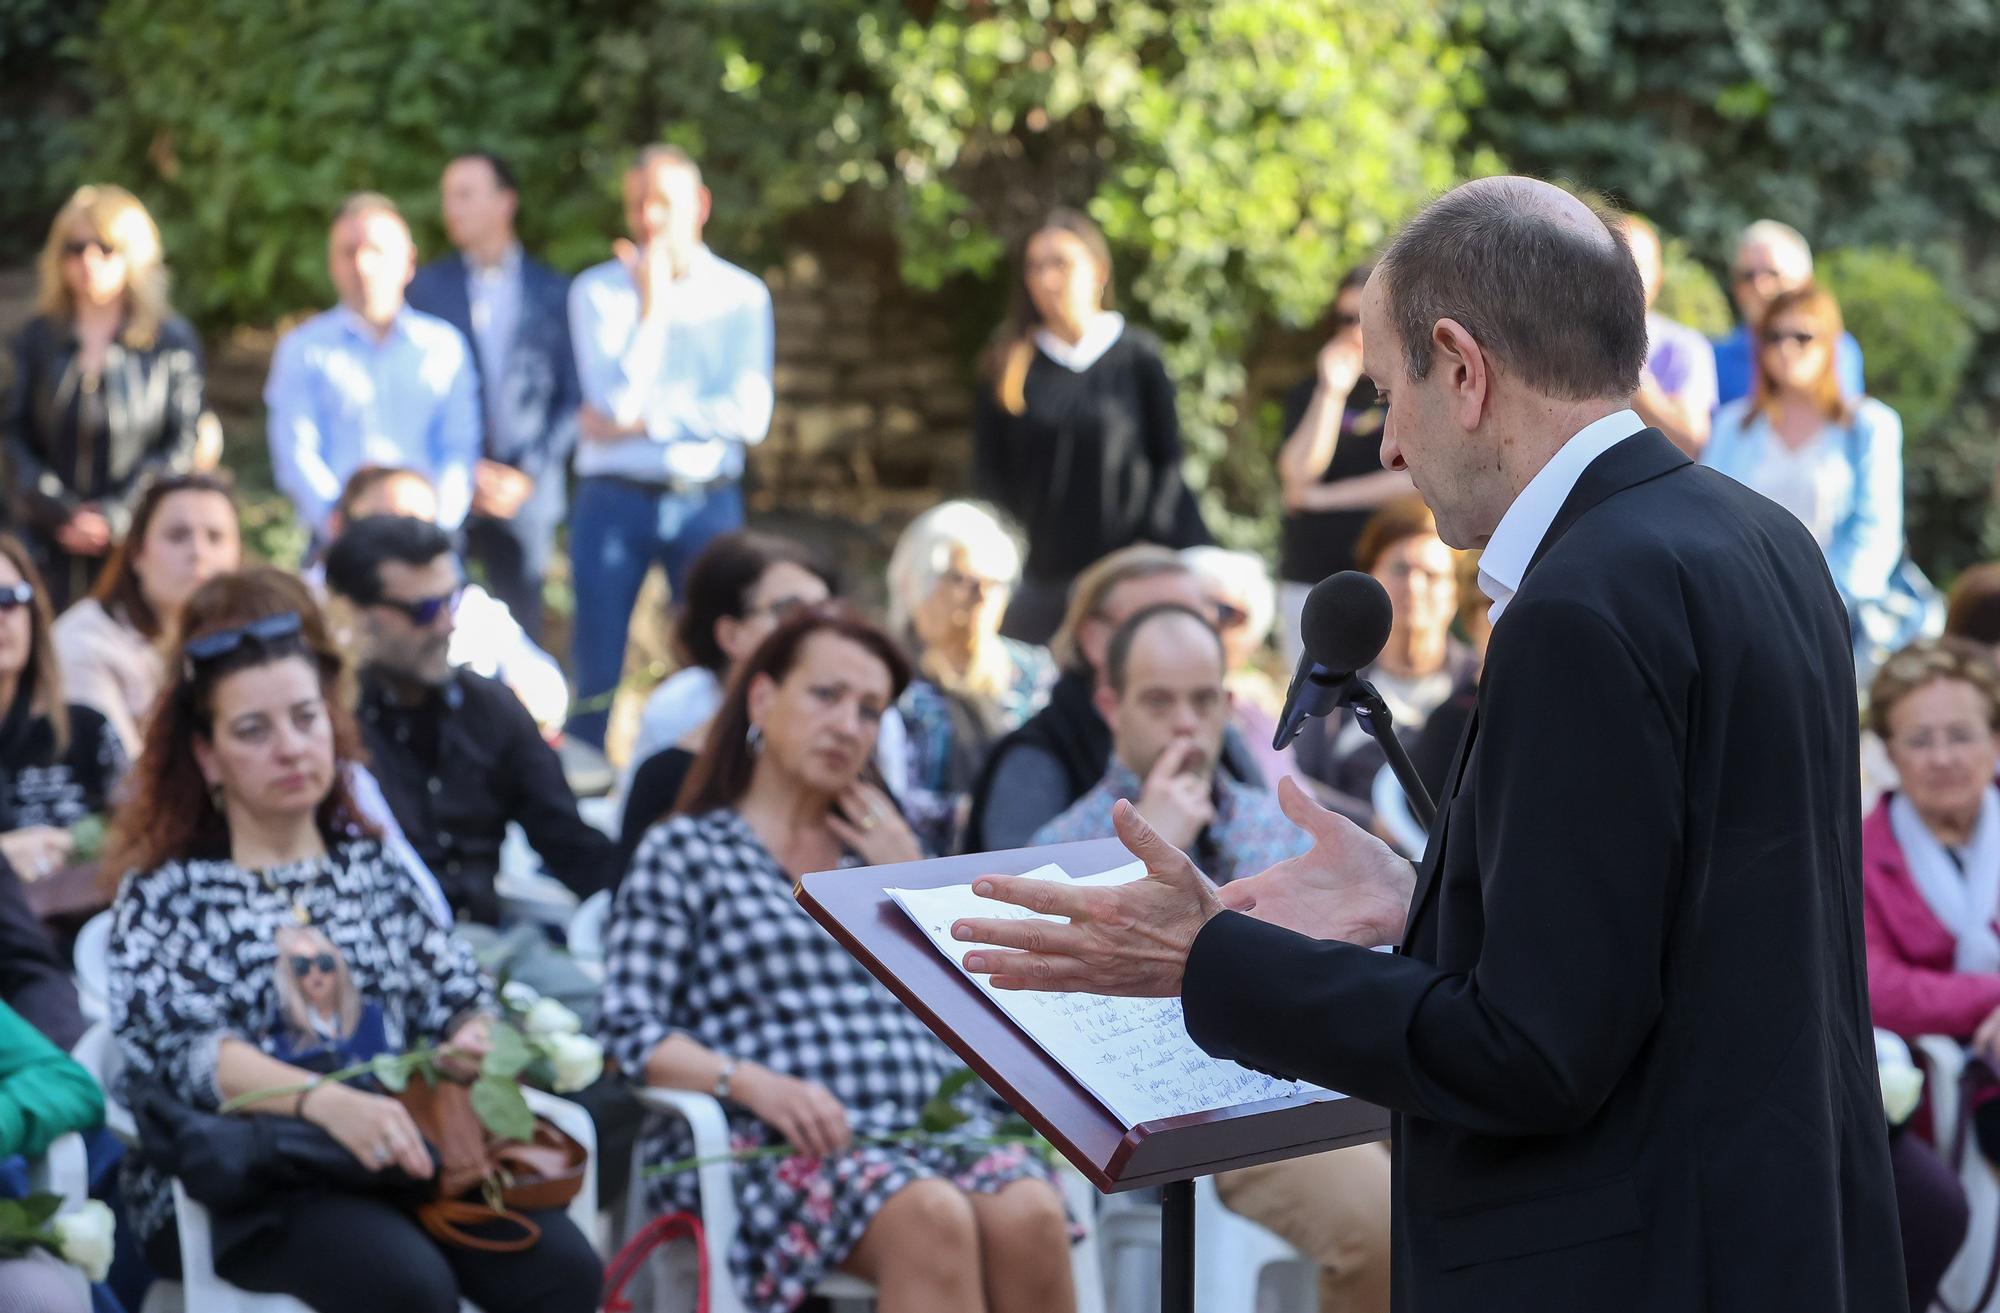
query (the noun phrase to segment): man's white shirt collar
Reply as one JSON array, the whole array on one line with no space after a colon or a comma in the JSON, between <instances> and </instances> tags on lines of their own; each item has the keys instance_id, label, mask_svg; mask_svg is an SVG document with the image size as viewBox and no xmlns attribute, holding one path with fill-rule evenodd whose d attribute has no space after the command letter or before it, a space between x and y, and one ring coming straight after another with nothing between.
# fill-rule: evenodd
<instances>
[{"instance_id":1,"label":"man's white shirt collar","mask_svg":"<svg viewBox=\"0 0 2000 1313\"><path fill-rule=\"evenodd\" d=\"M1586 426L1564 444L1527 485L1503 515L1481 555L1477 584L1491 601L1489 620L1496 623L1520 586L1529 565L1573 488L1589 465L1616 444L1646 427L1636 413L1628 408L1603 417Z\"/></svg>"},{"instance_id":2,"label":"man's white shirt collar","mask_svg":"<svg viewBox=\"0 0 2000 1313\"><path fill-rule=\"evenodd\" d=\"M1055 362L1075 372L1083 372L1096 362L1117 341L1125 326L1124 316L1115 312L1103 312L1093 319L1076 343L1070 344L1046 329L1036 329L1035 344Z\"/></svg>"}]
</instances>

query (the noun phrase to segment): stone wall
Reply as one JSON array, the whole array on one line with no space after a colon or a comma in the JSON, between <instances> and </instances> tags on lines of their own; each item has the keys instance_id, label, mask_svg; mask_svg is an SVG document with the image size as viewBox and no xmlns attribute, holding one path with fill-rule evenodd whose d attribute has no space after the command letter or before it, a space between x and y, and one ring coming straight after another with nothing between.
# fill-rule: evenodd
<instances>
[{"instance_id":1,"label":"stone wall","mask_svg":"<svg viewBox=\"0 0 2000 1313\"><path fill-rule=\"evenodd\" d=\"M867 523L901 520L938 498L963 491L967 487L974 377L962 345L966 335L945 298L904 290L891 252L849 246L837 229L823 241L795 248L781 264L763 273L773 295L776 336L775 386L777 405L770 436L751 456L755 505L815 511Z\"/></svg>"}]
</instances>

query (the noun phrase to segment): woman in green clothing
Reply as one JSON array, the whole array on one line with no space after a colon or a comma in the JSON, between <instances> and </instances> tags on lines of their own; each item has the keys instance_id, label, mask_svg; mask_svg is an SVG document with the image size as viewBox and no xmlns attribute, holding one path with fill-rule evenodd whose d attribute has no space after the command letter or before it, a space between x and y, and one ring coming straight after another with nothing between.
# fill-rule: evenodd
<instances>
[{"instance_id":1,"label":"woman in green clothing","mask_svg":"<svg viewBox=\"0 0 2000 1313\"><path fill-rule=\"evenodd\" d=\"M4 1003L0 1003L0 1190L13 1173L8 1159L40 1157L63 1134L92 1130L103 1122L104 1095L88 1072ZM89 1302L78 1285L49 1254L39 1252L27 1258L0 1259L0 1313L87 1313Z\"/></svg>"}]
</instances>

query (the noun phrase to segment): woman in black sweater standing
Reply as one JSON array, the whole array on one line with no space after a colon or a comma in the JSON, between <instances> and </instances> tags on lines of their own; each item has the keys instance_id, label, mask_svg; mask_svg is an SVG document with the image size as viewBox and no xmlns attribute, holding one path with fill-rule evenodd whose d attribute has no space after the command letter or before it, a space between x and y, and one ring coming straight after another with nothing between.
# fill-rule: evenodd
<instances>
[{"instance_id":1,"label":"woman in black sweater standing","mask_svg":"<svg viewBox=\"0 0 2000 1313\"><path fill-rule=\"evenodd\" d=\"M1174 392L1155 337L1127 326L1111 306L1109 249L1100 230L1079 212L1059 208L1028 236L1021 251L1012 310L986 355L974 431L974 490L1022 523L1029 546L1022 574L1001 631L1018 640L1043 644L1059 625L1069 584L1084 567L1113 551L1142 541L1177 548L1210 541L1199 510L1181 475L1182 454Z\"/></svg>"}]
</instances>

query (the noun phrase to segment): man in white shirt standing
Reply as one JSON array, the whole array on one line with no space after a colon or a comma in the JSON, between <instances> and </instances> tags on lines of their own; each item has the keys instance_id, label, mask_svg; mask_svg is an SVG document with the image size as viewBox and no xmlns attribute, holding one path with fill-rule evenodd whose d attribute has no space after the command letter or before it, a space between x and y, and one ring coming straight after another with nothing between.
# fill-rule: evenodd
<instances>
[{"instance_id":1,"label":"man in white shirt standing","mask_svg":"<svg viewBox=\"0 0 2000 1313\"><path fill-rule=\"evenodd\" d=\"M765 437L772 413L773 323L769 291L759 278L717 257L700 239L712 202L695 161L676 147L657 145L642 149L624 177L628 238L614 242L614 258L581 273L572 284L568 308L582 394L570 547L575 581L574 674L584 709L572 718L570 732L596 745L603 742L607 709L590 702L614 689L620 675L630 614L650 563L660 561L677 596L690 563L708 541L744 522L740 483L747 448Z\"/></svg>"}]
</instances>

